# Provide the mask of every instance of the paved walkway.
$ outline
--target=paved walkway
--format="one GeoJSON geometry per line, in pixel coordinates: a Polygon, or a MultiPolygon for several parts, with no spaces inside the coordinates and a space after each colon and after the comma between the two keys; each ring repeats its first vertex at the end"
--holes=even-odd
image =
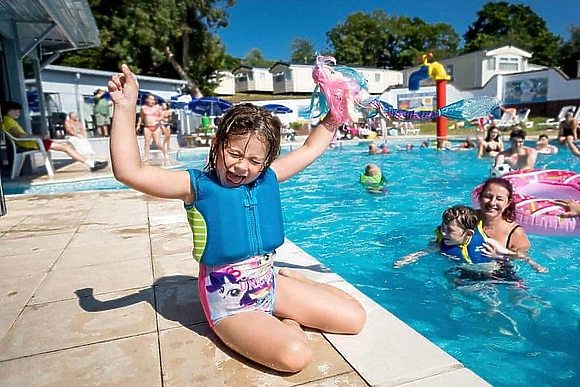
{"type": "Polygon", "coordinates": [[[133,191],[103,192],[38,196],[13,196],[7,198],[8,214],[0,219],[0,385],[5,386],[259,386],[285,386],[296,385],[319,386],[485,386],[484,381],[290,242],[280,248],[278,266],[295,268],[312,278],[338,286],[355,295],[362,301],[368,313],[368,322],[362,333],[356,336],[324,335],[316,331],[308,332],[316,357],[303,372],[292,375],[273,372],[243,359],[223,346],[212,333],[204,319],[197,293],[197,264],[191,257],[192,241],[181,202],[155,199],[133,191]]]}

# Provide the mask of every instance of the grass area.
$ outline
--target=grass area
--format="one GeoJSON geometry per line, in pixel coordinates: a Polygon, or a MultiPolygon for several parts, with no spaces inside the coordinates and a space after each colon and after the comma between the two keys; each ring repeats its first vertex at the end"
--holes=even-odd
{"type": "MultiPolygon", "coordinates": [[[[532,117],[528,120],[534,122],[534,125],[530,128],[524,128],[529,138],[536,137],[541,134],[546,134],[551,137],[557,136],[557,128],[551,130],[544,126],[538,126],[539,123],[547,122],[548,117],[532,117]]],[[[477,131],[477,127],[471,126],[466,126],[455,129],[450,127],[455,126],[455,120],[449,120],[447,134],[451,136],[460,136],[473,137],[485,135],[484,133],[477,131]]],[[[436,123],[432,122],[425,122],[423,123],[415,123],[415,127],[420,129],[420,135],[436,135],[436,123]]],[[[507,129],[502,131],[509,135],[509,129],[507,129]]]]}

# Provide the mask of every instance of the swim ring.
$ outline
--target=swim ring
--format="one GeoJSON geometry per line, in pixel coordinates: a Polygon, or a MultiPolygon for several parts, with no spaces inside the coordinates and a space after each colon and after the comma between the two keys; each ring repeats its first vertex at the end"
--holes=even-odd
{"type": "MultiPolygon", "coordinates": [[[[528,233],[542,235],[565,236],[580,236],[580,218],[561,218],[557,216],[565,210],[551,200],[564,199],[580,200],[580,174],[574,172],[561,170],[535,170],[533,171],[514,171],[500,177],[507,180],[514,186],[514,200],[516,204],[516,222],[522,226],[528,233]]],[[[483,184],[480,184],[470,193],[473,206],[479,208],[479,197],[483,184]]]]}

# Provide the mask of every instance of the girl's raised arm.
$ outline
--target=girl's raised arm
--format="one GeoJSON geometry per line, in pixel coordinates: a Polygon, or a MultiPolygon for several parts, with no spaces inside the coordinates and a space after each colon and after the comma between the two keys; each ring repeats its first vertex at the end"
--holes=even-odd
{"type": "Polygon", "coordinates": [[[195,196],[190,181],[189,173],[185,171],[171,171],[156,167],[141,164],[140,152],[135,131],[135,119],[136,103],[138,92],[138,81],[127,65],[122,65],[122,73],[114,75],[107,85],[114,105],[114,110],[110,143],[112,167],[115,178],[122,183],[134,189],[153,196],[165,198],[180,199],[187,203],[193,203],[195,196]]]}

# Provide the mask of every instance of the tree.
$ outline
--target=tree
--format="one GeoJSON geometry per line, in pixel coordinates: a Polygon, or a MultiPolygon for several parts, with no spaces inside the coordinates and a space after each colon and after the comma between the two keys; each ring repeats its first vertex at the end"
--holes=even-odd
{"type": "Polygon", "coordinates": [[[511,4],[505,1],[487,2],[477,14],[477,19],[468,29],[464,36],[465,44],[464,52],[470,52],[492,47],[509,44],[533,53],[533,63],[551,66],[558,62],[560,38],[548,30],[545,20],[538,16],[529,6],[521,4],[511,4]]]}
{"type": "Polygon", "coordinates": [[[345,21],[327,33],[328,40],[335,57],[341,63],[345,64],[402,69],[417,63],[417,58],[423,54],[433,52],[437,58],[444,58],[452,56],[457,53],[460,38],[451,25],[445,23],[429,24],[419,18],[399,17],[394,15],[390,16],[379,9],[369,14],[359,12],[349,15],[345,21]]]}
{"type": "Polygon", "coordinates": [[[397,69],[401,69],[417,64],[420,57],[424,54],[431,52],[436,59],[443,59],[455,56],[457,54],[460,41],[460,37],[451,25],[446,23],[440,23],[430,24],[417,17],[411,18],[405,16],[391,18],[391,33],[395,42],[394,47],[394,55],[392,55],[391,66],[397,69]]]}
{"type": "Polygon", "coordinates": [[[291,52],[290,61],[294,63],[303,63],[305,64],[310,63],[314,63],[316,56],[315,49],[313,43],[307,39],[303,38],[295,38],[291,45],[291,52]]]}
{"type": "Polygon", "coordinates": [[[101,34],[101,46],[91,49],[64,55],[60,63],[68,65],[117,71],[122,63],[128,63],[137,74],[171,77],[178,76],[186,81],[190,92],[198,98],[203,93],[211,93],[219,81],[216,75],[217,71],[223,69],[225,60],[225,48],[215,33],[219,28],[228,26],[226,9],[234,5],[236,0],[88,0],[101,34]]]}
{"type": "Polygon", "coordinates": [[[563,43],[560,49],[560,60],[559,64],[563,72],[567,74],[570,77],[577,77],[578,65],[577,60],[580,60],[580,25],[574,25],[570,27],[570,39],[563,43]]]}
{"type": "Polygon", "coordinates": [[[392,46],[393,40],[388,28],[389,22],[389,18],[387,14],[380,10],[376,10],[369,14],[358,12],[349,15],[344,23],[340,23],[334,28],[326,33],[330,48],[338,62],[342,64],[354,66],[378,66],[383,67],[390,64],[390,56],[393,48],[392,46]]]}
{"type": "Polygon", "coordinates": [[[242,59],[233,56],[229,54],[225,54],[224,61],[224,68],[231,71],[232,70],[236,68],[242,64],[242,59]]]}
{"type": "Polygon", "coordinates": [[[262,67],[267,68],[273,65],[276,62],[269,60],[265,59],[261,51],[257,48],[253,48],[252,50],[245,55],[242,61],[244,64],[255,67],[262,67]]]}

